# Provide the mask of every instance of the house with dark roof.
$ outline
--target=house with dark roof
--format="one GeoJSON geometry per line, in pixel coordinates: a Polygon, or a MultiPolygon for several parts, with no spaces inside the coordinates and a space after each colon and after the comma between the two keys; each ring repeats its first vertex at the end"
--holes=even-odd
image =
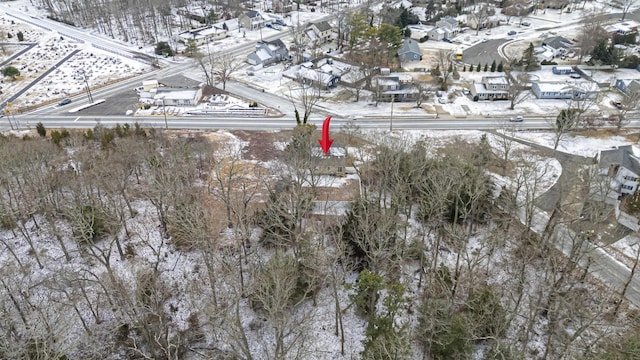
{"type": "Polygon", "coordinates": [[[458,20],[450,16],[446,16],[435,23],[436,27],[447,29],[449,33],[456,34],[460,31],[459,26],[458,20]]]}
{"type": "Polygon", "coordinates": [[[390,75],[375,77],[375,83],[377,100],[383,102],[403,102],[414,101],[421,95],[411,76],[403,73],[398,73],[390,75]]]}
{"type": "Polygon", "coordinates": [[[638,188],[640,180],[640,148],[633,145],[628,145],[624,146],[620,146],[614,149],[600,151],[596,157],[600,170],[600,174],[608,179],[609,189],[600,190],[601,201],[614,205],[616,218],[618,222],[634,231],[640,231],[640,222],[638,219],[638,214],[629,213],[625,202],[629,200],[629,195],[634,195],[638,188]]]}
{"type": "Polygon", "coordinates": [[[238,20],[241,26],[246,29],[251,30],[255,30],[263,27],[266,25],[266,21],[258,11],[253,10],[249,10],[239,16],[238,20]]]}
{"type": "Polygon", "coordinates": [[[537,51],[536,51],[538,59],[542,61],[543,60],[550,61],[557,57],[568,55],[571,51],[573,47],[573,43],[569,40],[561,36],[555,36],[546,39],[539,45],[537,51]]]}
{"type": "Polygon", "coordinates": [[[256,50],[247,56],[247,62],[251,65],[260,65],[265,66],[285,60],[289,58],[289,54],[288,50],[284,44],[280,39],[269,41],[256,42],[256,50]]]}
{"type": "Polygon", "coordinates": [[[607,176],[610,180],[609,184],[612,190],[621,195],[628,194],[626,195],[634,194],[638,187],[640,179],[640,148],[633,145],[628,145],[624,146],[620,146],[614,149],[600,151],[597,159],[602,174],[607,176]]]}
{"type": "Polygon", "coordinates": [[[640,95],[640,81],[635,79],[630,80],[626,79],[617,79],[615,85],[616,89],[618,89],[622,94],[627,96],[636,95],[640,95]]]}
{"type": "Polygon", "coordinates": [[[405,39],[403,43],[397,52],[399,58],[402,63],[413,61],[418,61],[422,60],[422,53],[418,43],[416,40],[408,38],[409,39],[405,39]]]}
{"type": "Polygon", "coordinates": [[[312,43],[317,44],[315,45],[326,43],[332,40],[333,27],[326,21],[320,21],[322,22],[314,23],[310,24],[305,31],[305,33],[312,43]]]}

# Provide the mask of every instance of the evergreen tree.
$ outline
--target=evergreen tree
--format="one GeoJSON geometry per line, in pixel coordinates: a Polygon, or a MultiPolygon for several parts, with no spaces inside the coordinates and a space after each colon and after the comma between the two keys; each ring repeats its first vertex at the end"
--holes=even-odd
{"type": "Polygon", "coordinates": [[[24,33],[23,35],[22,31],[18,31],[17,36],[17,37],[20,42],[23,41],[24,41],[24,33]]]}
{"type": "Polygon", "coordinates": [[[462,71],[465,72],[466,72],[466,65],[467,64],[463,65],[463,67],[462,71]]]}
{"type": "Polygon", "coordinates": [[[486,72],[488,71],[488,64],[485,63],[483,71],[486,72]]]}
{"type": "Polygon", "coordinates": [[[476,69],[477,72],[480,72],[481,70],[481,65],[482,64],[478,63],[476,69]]]}
{"type": "Polygon", "coordinates": [[[46,137],[46,129],[42,123],[40,121],[36,126],[37,133],[42,137],[46,137]]]}
{"type": "Polygon", "coordinates": [[[412,33],[411,32],[410,28],[408,27],[407,26],[404,30],[404,37],[406,38],[410,38],[412,33]]]}
{"type": "Polygon", "coordinates": [[[524,52],[523,54],[523,58],[521,59],[521,63],[523,63],[526,71],[530,71],[535,70],[539,68],[539,65],[535,56],[534,46],[531,42],[528,47],[524,52]]]}
{"type": "Polygon", "coordinates": [[[498,64],[497,69],[498,72],[503,72],[504,68],[503,70],[503,63],[502,61],[498,64]]]}
{"type": "Polygon", "coordinates": [[[496,70],[496,62],[494,59],[491,65],[490,70],[491,72],[495,72],[496,70]]]}

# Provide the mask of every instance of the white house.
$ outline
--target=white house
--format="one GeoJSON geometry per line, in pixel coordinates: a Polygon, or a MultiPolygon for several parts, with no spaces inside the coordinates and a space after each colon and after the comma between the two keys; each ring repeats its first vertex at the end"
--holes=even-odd
{"type": "Polygon", "coordinates": [[[196,106],[202,97],[202,88],[192,89],[161,87],[157,87],[153,98],[154,104],[160,106],[196,106]]]}
{"type": "Polygon", "coordinates": [[[505,76],[485,76],[480,83],[473,83],[470,90],[473,97],[478,96],[478,100],[507,100],[509,97],[508,88],[509,90],[509,82],[505,76]]]}
{"type": "Polygon", "coordinates": [[[531,90],[538,99],[576,99],[595,98],[599,92],[599,86],[594,82],[585,80],[581,81],[570,81],[565,81],[548,82],[536,81],[531,82],[531,90]]]}
{"type": "Polygon", "coordinates": [[[545,39],[536,50],[536,55],[539,60],[543,61],[550,61],[557,57],[568,55],[572,50],[573,45],[571,41],[563,37],[559,36],[555,36],[550,38],[545,39]]]}
{"type": "Polygon", "coordinates": [[[428,32],[429,40],[433,40],[438,41],[442,40],[446,37],[447,33],[443,28],[436,27],[434,28],[428,32]]]}
{"type": "Polygon", "coordinates": [[[453,35],[457,34],[460,30],[458,22],[458,20],[450,16],[445,16],[440,20],[436,22],[436,27],[442,28],[448,30],[448,32],[452,34],[453,35]]]}
{"type": "Polygon", "coordinates": [[[602,200],[610,204],[614,204],[616,218],[619,223],[635,231],[640,231],[640,222],[637,215],[626,213],[623,204],[626,199],[637,191],[640,180],[640,149],[634,145],[625,145],[610,150],[600,151],[597,157],[601,175],[607,177],[609,188],[606,194],[602,194],[602,200]]]}
{"type": "Polygon", "coordinates": [[[638,187],[640,176],[640,148],[633,145],[627,145],[625,146],[620,146],[614,149],[601,151],[598,156],[598,161],[601,173],[607,176],[610,180],[610,188],[620,195],[628,194],[626,195],[634,194],[638,187]]]}

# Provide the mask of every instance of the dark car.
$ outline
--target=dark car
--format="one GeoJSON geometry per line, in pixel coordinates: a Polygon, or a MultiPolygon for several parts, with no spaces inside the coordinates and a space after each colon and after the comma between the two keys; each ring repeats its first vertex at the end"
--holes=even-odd
{"type": "Polygon", "coordinates": [[[443,38],[442,42],[443,41],[448,43],[452,43],[452,40],[451,40],[447,38],[443,38]]]}
{"type": "Polygon", "coordinates": [[[72,100],[68,98],[67,98],[65,99],[64,99],[58,103],[59,106],[63,106],[68,104],[72,102],[72,100]]]}
{"type": "Polygon", "coordinates": [[[287,25],[283,20],[277,19],[275,22],[275,24],[282,26],[287,26],[287,25]]]}
{"type": "Polygon", "coordinates": [[[509,37],[510,36],[515,35],[518,33],[514,30],[512,30],[508,32],[509,37]]]}

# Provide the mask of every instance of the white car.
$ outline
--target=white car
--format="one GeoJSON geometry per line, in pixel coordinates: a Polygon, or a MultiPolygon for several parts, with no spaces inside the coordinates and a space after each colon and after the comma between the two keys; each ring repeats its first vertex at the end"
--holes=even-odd
{"type": "Polygon", "coordinates": [[[524,119],[523,116],[515,116],[517,117],[512,117],[508,120],[511,122],[523,122],[524,119]]]}
{"type": "Polygon", "coordinates": [[[447,103],[447,99],[443,97],[439,97],[441,98],[438,98],[438,103],[442,104],[446,104],[447,103]]]}
{"type": "Polygon", "coordinates": [[[483,38],[482,41],[484,43],[488,42],[490,40],[487,38],[483,38]]]}

